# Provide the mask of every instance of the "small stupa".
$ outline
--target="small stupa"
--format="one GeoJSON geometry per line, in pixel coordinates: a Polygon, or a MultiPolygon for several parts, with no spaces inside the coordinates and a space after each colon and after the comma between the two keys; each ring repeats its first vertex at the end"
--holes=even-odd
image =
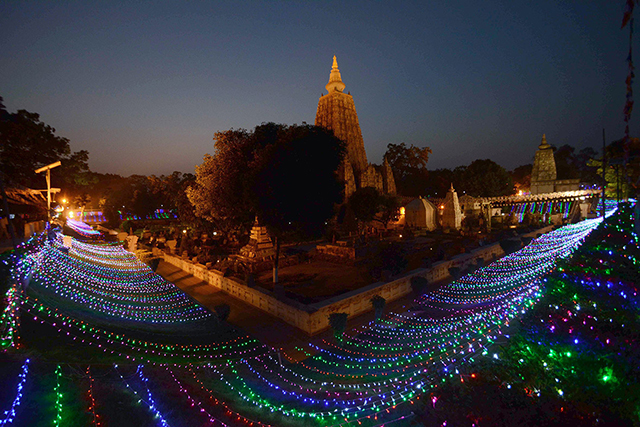
{"type": "Polygon", "coordinates": [[[267,259],[271,259],[275,254],[275,248],[271,238],[268,233],[267,228],[259,224],[257,215],[250,233],[250,239],[249,243],[240,249],[239,256],[248,260],[255,261],[261,261],[267,259]]]}
{"type": "Polygon", "coordinates": [[[444,229],[452,229],[459,230],[461,227],[461,211],[458,196],[451,182],[451,187],[447,193],[444,202],[444,206],[442,218],[442,225],[444,229]]]}

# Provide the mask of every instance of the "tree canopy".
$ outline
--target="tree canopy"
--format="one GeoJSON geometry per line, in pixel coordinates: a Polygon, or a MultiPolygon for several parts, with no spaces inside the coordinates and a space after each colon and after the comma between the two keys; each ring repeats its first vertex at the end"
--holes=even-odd
{"type": "Polygon", "coordinates": [[[429,147],[417,147],[413,145],[408,146],[404,143],[398,144],[388,144],[386,153],[384,157],[388,162],[394,174],[397,189],[400,194],[407,196],[417,196],[423,194],[427,185],[427,170],[426,166],[428,162],[429,156],[432,152],[429,147]]]}
{"type": "Polygon", "coordinates": [[[129,215],[135,215],[142,219],[155,212],[156,209],[175,210],[182,222],[194,222],[193,207],[186,196],[186,188],[194,182],[195,178],[193,174],[185,174],[175,171],[169,176],[147,176],[135,175],[125,178],[115,175],[103,175],[97,177],[106,188],[103,189],[103,198],[101,204],[104,213],[109,222],[115,225],[120,223],[120,214],[129,215]]]}
{"type": "Polygon", "coordinates": [[[89,184],[88,152],[84,150],[72,152],[67,138],[57,136],[54,128],[42,122],[38,114],[22,110],[12,113],[7,111],[0,96],[0,169],[8,185],[20,185],[35,188],[44,188],[44,177],[33,172],[38,168],[60,160],[62,164],[58,173],[52,173],[52,186],[60,186],[65,185],[73,190],[80,186],[89,184]]]}
{"type": "Polygon", "coordinates": [[[504,196],[513,194],[513,181],[511,175],[501,166],[489,159],[474,160],[464,171],[462,189],[471,196],[480,197],[504,196]]]}
{"type": "MultiPolygon", "coordinates": [[[[615,199],[619,196],[623,199],[628,197],[637,196],[640,185],[640,139],[636,138],[629,138],[629,141],[625,148],[625,140],[623,139],[611,142],[606,148],[607,166],[605,175],[606,183],[606,197],[610,199],[615,199]],[[629,154],[624,154],[626,150],[629,154]]],[[[600,184],[602,183],[602,156],[591,158],[587,163],[587,166],[592,169],[592,173],[597,177],[600,184]]]]}
{"type": "Polygon", "coordinates": [[[521,190],[525,191],[529,191],[531,184],[531,177],[533,165],[531,164],[526,164],[518,167],[511,171],[511,175],[513,180],[516,191],[521,190]]]}
{"type": "Polygon", "coordinates": [[[333,215],[334,205],[341,202],[343,195],[343,185],[338,179],[336,172],[343,159],[345,149],[344,144],[329,131],[323,128],[309,125],[287,125],[268,123],[257,126],[252,132],[242,129],[215,133],[215,155],[205,155],[203,163],[196,167],[196,181],[186,192],[195,209],[195,214],[212,222],[222,228],[249,226],[256,214],[273,236],[281,236],[286,232],[297,232],[307,235],[315,235],[323,230],[325,222],[333,215]]]}
{"type": "Polygon", "coordinates": [[[466,193],[475,197],[489,197],[507,195],[513,194],[513,180],[511,175],[502,167],[496,163],[488,159],[473,161],[469,166],[459,166],[454,169],[440,169],[430,172],[428,190],[428,195],[438,197],[444,197],[452,183],[458,194],[466,193]]]}
{"type": "Polygon", "coordinates": [[[394,196],[381,194],[375,187],[365,187],[357,190],[349,197],[348,204],[356,219],[361,223],[365,223],[373,221],[378,221],[386,228],[389,222],[393,221],[398,219],[398,212],[400,205],[398,198],[394,196]]]}

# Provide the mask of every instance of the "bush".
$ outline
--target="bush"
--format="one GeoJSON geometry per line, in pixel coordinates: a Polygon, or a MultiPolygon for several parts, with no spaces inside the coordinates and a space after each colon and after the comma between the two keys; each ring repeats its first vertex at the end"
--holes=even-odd
{"type": "Polygon", "coordinates": [[[370,301],[373,307],[376,321],[380,319],[382,316],[386,302],[386,299],[379,295],[376,295],[370,299],[370,301]]]}
{"type": "Polygon", "coordinates": [[[329,318],[329,323],[334,332],[334,336],[339,344],[341,344],[343,340],[343,335],[346,328],[347,323],[348,315],[347,313],[332,313],[328,316],[329,318]]]}
{"type": "Polygon", "coordinates": [[[124,220],[120,225],[120,229],[123,231],[128,233],[131,229],[135,229],[136,227],[135,223],[134,222],[129,220],[124,220]]]}
{"type": "Polygon", "coordinates": [[[152,271],[156,272],[159,265],[160,259],[161,258],[153,258],[149,260],[148,264],[152,271]]]}
{"type": "Polygon", "coordinates": [[[412,289],[415,293],[420,294],[424,291],[429,282],[426,278],[418,276],[415,276],[411,277],[410,282],[412,289]]]}
{"type": "Polygon", "coordinates": [[[512,239],[504,239],[499,242],[500,245],[503,250],[507,255],[512,253],[518,250],[522,247],[522,242],[520,239],[516,239],[510,238],[512,239]]]}
{"type": "Polygon", "coordinates": [[[217,316],[220,321],[226,321],[230,313],[230,306],[227,304],[221,304],[214,307],[214,310],[217,316]]]}

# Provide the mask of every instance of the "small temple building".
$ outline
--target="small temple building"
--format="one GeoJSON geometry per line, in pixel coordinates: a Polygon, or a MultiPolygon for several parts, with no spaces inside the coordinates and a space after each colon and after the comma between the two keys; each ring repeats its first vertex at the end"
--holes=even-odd
{"type": "Polygon", "coordinates": [[[426,229],[432,231],[437,228],[437,209],[435,205],[425,198],[420,197],[413,200],[404,207],[405,213],[405,224],[410,227],[426,229]]]}
{"type": "Polygon", "coordinates": [[[325,87],[328,93],[320,97],[318,104],[315,125],[320,126],[333,131],[336,136],[346,143],[347,153],[339,174],[345,183],[345,198],[347,198],[359,188],[373,187],[382,193],[396,195],[396,186],[391,168],[385,158],[382,166],[371,165],[367,160],[362,134],[357,115],[353,98],[349,93],[344,93],[345,85],[342,81],[336,58],[334,55],[329,81],[325,87]]]}

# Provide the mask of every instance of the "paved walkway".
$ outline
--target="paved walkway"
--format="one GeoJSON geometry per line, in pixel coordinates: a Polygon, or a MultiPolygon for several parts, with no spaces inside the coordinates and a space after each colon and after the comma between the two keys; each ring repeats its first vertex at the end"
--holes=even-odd
{"type": "MultiPolygon", "coordinates": [[[[323,339],[333,341],[333,335],[330,329],[312,337],[280,319],[229,295],[171,264],[161,261],[156,272],[191,296],[204,306],[211,310],[219,304],[228,304],[231,309],[229,317],[227,321],[250,335],[272,347],[282,349],[291,358],[300,360],[306,357],[304,353],[296,349],[297,346],[309,351],[308,343],[320,344],[323,339]]],[[[386,304],[385,311],[403,312],[413,305],[416,295],[411,294],[386,304]]],[[[347,332],[367,324],[375,318],[372,311],[349,319],[347,327],[347,332]]]]}

